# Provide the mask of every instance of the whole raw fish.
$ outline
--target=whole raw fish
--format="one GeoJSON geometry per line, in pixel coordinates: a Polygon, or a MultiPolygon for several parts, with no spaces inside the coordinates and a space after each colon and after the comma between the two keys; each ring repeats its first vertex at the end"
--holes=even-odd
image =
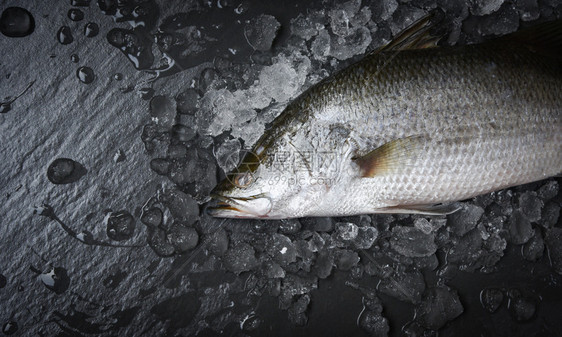
{"type": "Polygon", "coordinates": [[[268,218],[289,218],[309,216],[341,216],[371,213],[406,213],[443,214],[456,210],[448,203],[511,186],[537,181],[562,172],[562,21],[554,21],[481,44],[453,47],[435,47],[435,39],[428,33],[430,18],[423,18],[388,45],[310,88],[289,104],[233,171],[214,190],[212,196],[220,202],[208,211],[217,217],[268,218]]]}

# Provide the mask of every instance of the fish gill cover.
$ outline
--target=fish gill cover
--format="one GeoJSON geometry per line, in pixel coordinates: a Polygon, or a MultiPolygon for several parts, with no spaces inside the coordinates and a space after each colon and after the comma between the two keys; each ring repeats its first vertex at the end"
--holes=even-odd
{"type": "Polygon", "coordinates": [[[560,177],[483,195],[463,202],[461,210],[448,216],[366,215],[341,218],[307,218],[272,221],[209,218],[203,210],[210,192],[290,101],[310,86],[388,42],[410,24],[437,7],[444,12],[445,45],[477,43],[540,22],[562,18],[562,4],[558,1],[410,1],[286,2],[267,5],[259,1],[74,0],[26,3],[5,0],[1,5],[0,128],[4,141],[0,171],[2,198],[0,273],[0,320],[3,335],[78,336],[299,335],[467,335],[504,335],[515,336],[562,335],[559,310],[562,299],[562,238],[560,177]]]}

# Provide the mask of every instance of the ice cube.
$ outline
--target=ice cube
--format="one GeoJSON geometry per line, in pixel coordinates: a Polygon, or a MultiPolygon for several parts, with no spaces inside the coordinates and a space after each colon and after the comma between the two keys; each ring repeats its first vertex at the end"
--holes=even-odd
{"type": "Polygon", "coordinates": [[[545,205],[545,206],[542,211],[542,217],[540,221],[539,222],[540,225],[546,228],[550,228],[557,224],[559,218],[560,212],[560,207],[558,203],[554,202],[550,202],[545,205]]]}
{"type": "Polygon", "coordinates": [[[484,210],[482,207],[471,204],[463,204],[462,209],[448,216],[448,224],[454,233],[459,236],[462,236],[474,228],[484,212],[484,210]]]}
{"type": "Polygon", "coordinates": [[[538,197],[536,192],[532,191],[526,191],[519,196],[518,201],[519,207],[522,213],[526,216],[529,221],[534,222],[540,220],[541,216],[541,210],[544,205],[543,201],[538,197]]]}
{"type": "Polygon", "coordinates": [[[357,253],[353,251],[349,250],[341,250],[336,253],[336,265],[339,270],[349,270],[355,266],[359,263],[359,257],[357,253]]]}
{"type": "Polygon", "coordinates": [[[229,139],[222,143],[218,148],[215,153],[216,159],[219,166],[225,173],[231,172],[237,165],[239,161],[239,155],[241,148],[241,144],[239,139],[229,139]]]}
{"type": "Polygon", "coordinates": [[[421,300],[425,287],[425,283],[422,273],[416,270],[405,272],[394,272],[391,276],[382,279],[379,285],[379,290],[383,293],[400,300],[416,304],[421,300]]]}
{"type": "Polygon", "coordinates": [[[311,45],[311,51],[315,59],[320,60],[324,60],[330,53],[331,37],[327,30],[322,29],[318,34],[313,41],[311,45]]]}
{"type": "Polygon", "coordinates": [[[530,222],[524,214],[519,210],[514,210],[509,220],[509,229],[510,239],[512,243],[517,244],[522,244],[528,241],[532,236],[534,232],[530,222]]]}
{"type": "Polygon", "coordinates": [[[424,294],[422,302],[418,307],[417,312],[419,316],[419,321],[422,326],[433,330],[437,330],[444,326],[448,322],[462,314],[464,310],[456,291],[446,286],[438,286],[440,287],[431,288],[424,294]]]}
{"type": "Polygon", "coordinates": [[[196,247],[199,240],[199,236],[197,232],[194,228],[184,226],[176,222],[170,229],[167,234],[167,238],[169,242],[173,245],[177,253],[183,253],[196,247]]]}
{"type": "Polygon", "coordinates": [[[268,243],[266,248],[268,253],[272,258],[272,259],[278,263],[282,266],[286,266],[291,263],[296,261],[296,257],[297,251],[295,246],[291,240],[286,236],[282,234],[275,233],[268,238],[268,243]]]}
{"type": "Polygon", "coordinates": [[[391,247],[397,252],[408,257],[419,257],[428,256],[434,254],[437,249],[437,247],[434,241],[435,237],[433,234],[426,234],[416,228],[403,226],[395,226],[392,230],[390,241],[391,247]]]}
{"type": "Polygon", "coordinates": [[[524,245],[522,250],[522,254],[525,259],[531,261],[535,261],[542,257],[544,249],[544,241],[541,232],[538,228],[535,228],[533,237],[526,243],[524,245]]]}
{"type": "Polygon", "coordinates": [[[244,30],[244,35],[249,45],[255,50],[262,51],[266,51],[270,49],[280,27],[281,26],[274,16],[262,14],[245,25],[244,30]]]}
{"type": "Polygon", "coordinates": [[[357,27],[350,32],[345,38],[341,37],[335,37],[331,38],[330,49],[330,55],[340,60],[345,60],[352,57],[356,55],[363,54],[372,41],[369,29],[365,27],[357,27]]]}
{"type": "Polygon", "coordinates": [[[311,39],[314,36],[318,34],[318,30],[317,30],[315,22],[308,17],[306,17],[300,14],[295,18],[291,19],[290,25],[291,33],[294,35],[298,36],[307,41],[311,39]]]}
{"type": "Polygon", "coordinates": [[[324,250],[324,251],[319,252],[315,263],[313,267],[314,272],[319,278],[324,279],[328,277],[331,274],[334,263],[334,258],[333,254],[329,251],[324,250]]]}
{"type": "Polygon", "coordinates": [[[547,231],[545,238],[546,246],[547,244],[551,264],[555,272],[562,275],[562,228],[552,228],[547,231]]]}
{"type": "Polygon", "coordinates": [[[472,14],[477,16],[488,15],[499,10],[504,1],[505,0],[473,0],[469,2],[470,6],[470,10],[472,14]]]}
{"type": "Polygon", "coordinates": [[[371,9],[373,16],[372,18],[374,22],[380,22],[388,20],[391,17],[398,7],[398,2],[395,0],[382,0],[380,1],[374,1],[371,5],[371,9]]]}
{"type": "Polygon", "coordinates": [[[541,187],[538,191],[538,196],[544,200],[545,201],[547,201],[557,196],[559,191],[559,186],[556,180],[553,180],[549,181],[541,187]]]}
{"type": "Polygon", "coordinates": [[[258,266],[258,261],[255,255],[255,251],[253,247],[246,243],[242,242],[228,249],[226,253],[223,257],[223,262],[226,269],[236,274],[240,274],[242,272],[252,270],[258,266]]]}

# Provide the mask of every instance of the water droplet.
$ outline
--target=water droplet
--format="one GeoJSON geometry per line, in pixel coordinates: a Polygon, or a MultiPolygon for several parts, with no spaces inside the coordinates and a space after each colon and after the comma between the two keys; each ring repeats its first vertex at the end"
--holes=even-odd
{"type": "Polygon", "coordinates": [[[123,76],[121,73],[116,73],[113,77],[114,79],[118,81],[122,80],[123,76]]]}
{"type": "Polygon", "coordinates": [[[99,27],[96,23],[92,22],[88,22],[85,26],[84,31],[84,35],[87,37],[95,37],[99,32],[99,27]]]}
{"type": "Polygon", "coordinates": [[[2,328],[2,332],[6,335],[11,335],[18,331],[18,326],[17,322],[13,321],[8,321],[10,322],[5,323],[2,328]]]}
{"type": "Polygon", "coordinates": [[[70,2],[71,6],[82,7],[89,7],[90,3],[91,0],[71,0],[70,2]]]}
{"type": "Polygon", "coordinates": [[[2,274],[0,274],[0,289],[5,287],[7,283],[7,281],[6,277],[2,274]]]}
{"type": "Polygon", "coordinates": [[[18,7],[10,7],[5,9],[2,13],[0,17],[0,32],[4,35],[10,37],[24,37],[30,35],[34,31],[35,25],[34,19],[30,12],[25,9],[18,7]]]}
{"type": "Polygon", "coordinates": [[[74,40],[69,26],[63,26],[58,30],[57,34],[57,38],[60,43],[64,45],[71,44],[74,40]]]}
{"type": "Polygon", "coordinates": [[[47,176],[48,180],[54,184],[66,184],[75,182],[81,178],[87,171],[81,164],[71,159],[67,158],[58,158],[51,163],[47,169],[47,176]]]}
{"type": "Polygon", "coordinates": [[[77,75],[80,81],[86,84],[92,83],[94,81],[95,77],[94,71],[89,67],[84,66],[77,69],[77,75]]]}
{"type": "Polygon", "coordinates": [[[68,11],[68,17],[73,21],[80,21],[84,19],[84,12],[79,9],[73,8],[68,11]]]}
{"type": "Polygon", "coordinates": [[[79,56],[76,54],[72,54],[71,57],[71,61],[74,63],[78,63],[79,61],[79,56]]]}

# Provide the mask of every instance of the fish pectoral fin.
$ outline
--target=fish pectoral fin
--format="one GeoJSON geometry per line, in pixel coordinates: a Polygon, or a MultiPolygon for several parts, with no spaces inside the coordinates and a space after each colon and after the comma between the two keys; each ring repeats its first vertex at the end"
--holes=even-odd
{"type": "Polygon", "coordinates": [[[411,214],[434,215],[447,215],[457,211],[462,208],[459,203],[450,203],[446,204],[440,204],[418,205],[401,205],[386,207],[377,211],[377,213],[400,213],[411,214]]]}
{"type": "Polygon", "coordinates": [[[397,139],[384,144],[364,155],[351,158],[358,166],[361,177],[372,177],[392,173],[398,173],[403,167],[411,166],[413,161],[418,155],[422,153],[422,149],[426,141],[423,136],[411,136],[403,138],[397,139]]]}
{"type": "Polygon", "coordinates": [[[398,34],[391,42],[372,52],[373,53],[392,51],[398,51],[412,49],[420,49],[436,47],[439,40],[442,38],[443,34],[437,34],[433,31],[437,23],[441,21],[443,17],[443,13],[439,10],[435,10],[421,18],[398,34]]]}

